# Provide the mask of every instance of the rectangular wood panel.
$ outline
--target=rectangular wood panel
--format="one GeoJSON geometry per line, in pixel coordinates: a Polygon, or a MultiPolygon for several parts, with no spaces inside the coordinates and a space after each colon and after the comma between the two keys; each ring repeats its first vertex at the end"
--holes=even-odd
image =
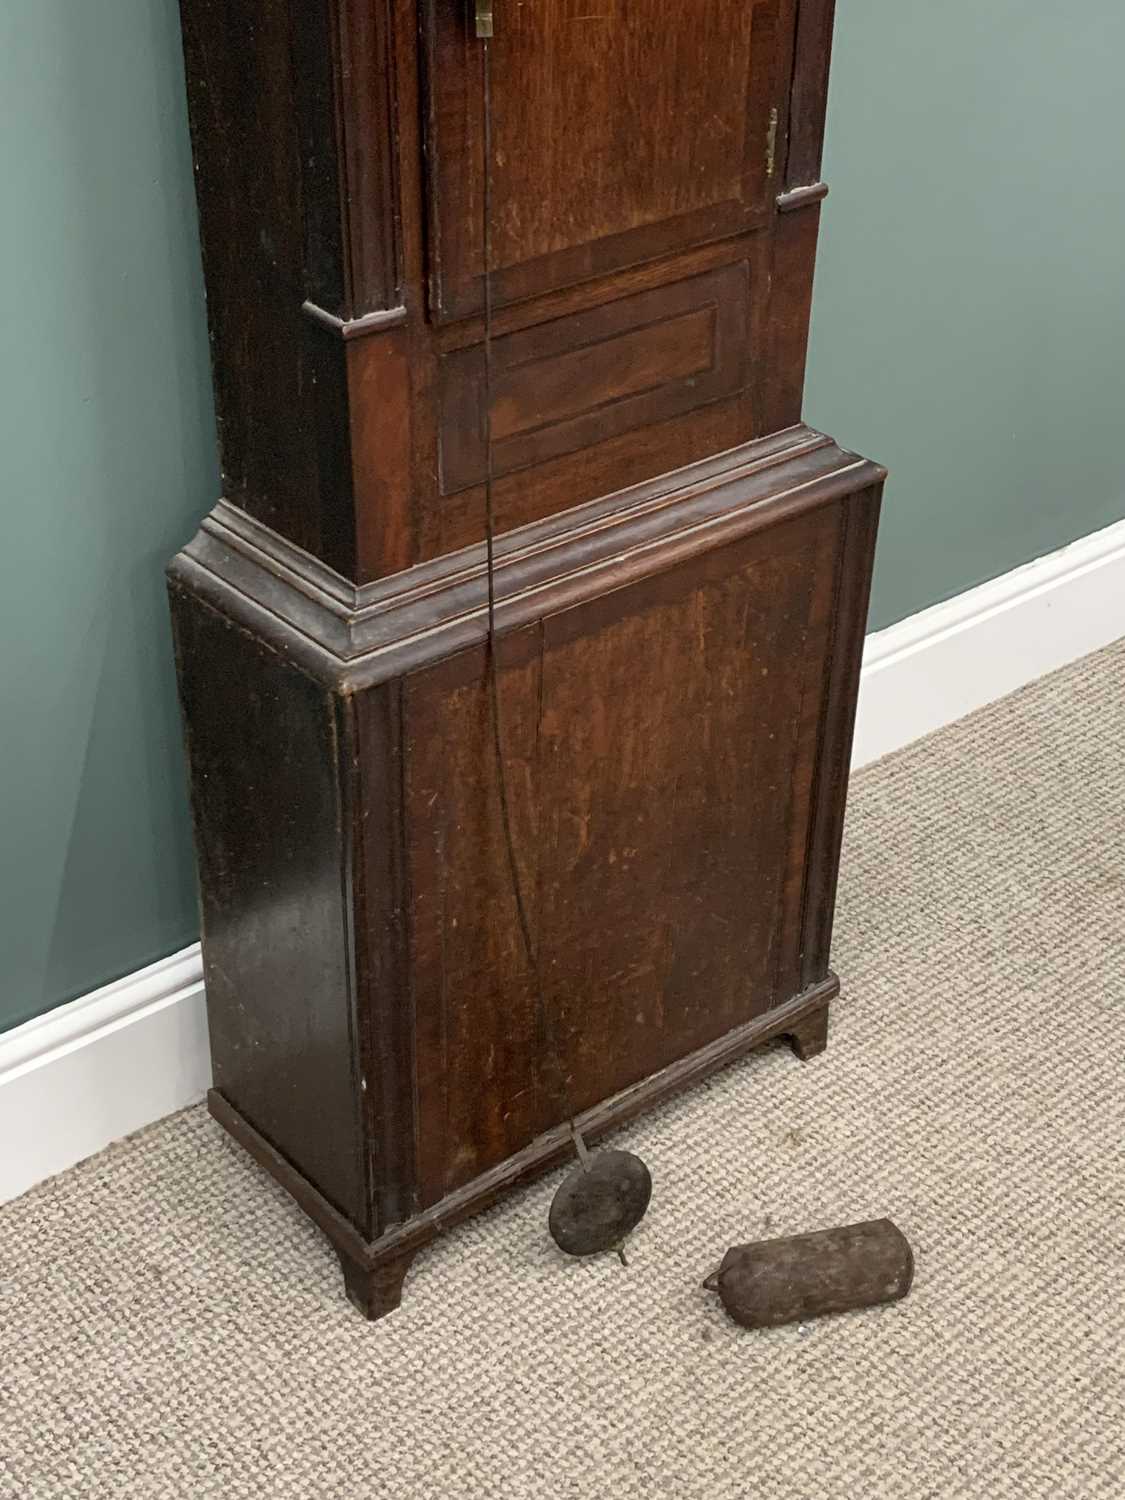
{"type": "Polygon", "coordinates": [[[506,763],[519,859],[542,971],[540,997],[523,953],[499,816],[483,651],[473,650],[409,677],[406,782],[414,898],[421,1202],[430,1204],[524,1146],[535,1136],[792,996],[777,990],[787,894],[802,883],[809,808],[793,789],[808,786],[821,720],[807,711],[806,686],[824,671],[839,531],[837,507],[827,507],[571,609],[503,641],[501,694],[506,763]]]}
{"type": "MultiPolygon", "coordinates": [[[[519,300],[744,230],[765,218],[771,197],[770,142],[784,125],[794,0],[694,0],[689,9],[657,0],[539,0],[499,7],[491,60],[492,266],[498,303],[519,300]]],[[[472,32],[469,6],[456,0],[429,0],[427,36],[429,190],[432,228],[431,304],[437,318],[464,317],[479,310],[482,303],[484,162],[482,51],[472,32]]]]}
{"type": "MultiPolygon", "coordinates": [[[[740,391],[745,380],[750,295],[748,266],[745,262],[500,338],[493,343],[493,465],[496,476],[508,474],[689,411],[740,391]]],[[[484,352],[480,345],[448,354],[441,362],[440,456],[442,493],[451,494],[483,481],[485,474],[484,352]]]]}
{"type": "Polygon", "coordinates": [[[187,725],[214,1082],[225,1098],[357,1225],[369,1226],[363,1135],[354,1079],[352,992],[345,936],[347,914],[341,877],[342,843],[338,769],[340,718],[338,703],[328,691],[248,633],[174,587],[172,599],[181,704],[187,725]]]}
{"type": "Polygon", "coordinates": [[[552,1044],[562,1061],[561,1091],[553,1101],[562,1119],[640,1080],[777,1004],[776,977],[795,773],[814,758],[817,727],[802,720],[803,666],[822,667],[827,647],[826,619],[815,603],[832,585],[837,520],[831,510],[705,557],[690,570],[672,571],[634,589],[633,608],[610,596],[546,622],[539,790],[541,805],[540,942],[552,961],[545,985],[552,1044]]]}
{"type": "MultiPolygon", "coordinates": [[[[417,1174],[422,1207],[517,1150],[548,1126],[546,1103],[536,1074],[527,1065],[539,1048],[537,1000],[522,945],[500,817],[484,650],[471,650],[407,677],[404,682],[406,753],[404,792],[409,838],[409,882],[413,892],[412,941],[417,1065],[417,1116],[422,1127],[417,1149],[417,1174]]],[[[541,632],[534,626],[502,641],[504,735],[516,842],[527,860],[525,878],[534,891],[534,854],[538,840],[538,799],[535,788],[541,632]]]]}

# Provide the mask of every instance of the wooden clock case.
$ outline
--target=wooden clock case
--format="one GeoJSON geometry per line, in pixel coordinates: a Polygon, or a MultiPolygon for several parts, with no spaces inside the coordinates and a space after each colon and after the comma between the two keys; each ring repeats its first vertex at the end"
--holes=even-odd
{"type": "Polygon", "coordinates": [[[642,0],[575,7],[578,0],[495,0],[496,37],[490,45],[493,361],[490,421],[497,525],[497,653],[507,779],[542,983],[528,974],[503,840],[488,706],[483,307],[484,64],[469,4],[452,0],[181,0],[225,494],[169,571],[200,880],[216,1116],[293,1195],[339,1251],[350,1297],[370,1317],[395,1307],[409,1260],[429,1239],[574,1147],[774,1035],[819,1051],[836,987],[829,948],[854,711],[883,471],[800,423],[817,220],[832,0],[642,0]]]}

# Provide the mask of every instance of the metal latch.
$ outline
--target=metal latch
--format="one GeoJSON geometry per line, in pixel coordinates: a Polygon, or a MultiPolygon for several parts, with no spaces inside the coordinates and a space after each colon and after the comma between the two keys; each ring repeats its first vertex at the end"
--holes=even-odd
{"type": "Polygon", "coordinates": [[[779,111],[775,106],[770,112],[767,136],[766,171],[767,178],[772,179],[775,173],[777,136],[779,121],[779,111]]]}

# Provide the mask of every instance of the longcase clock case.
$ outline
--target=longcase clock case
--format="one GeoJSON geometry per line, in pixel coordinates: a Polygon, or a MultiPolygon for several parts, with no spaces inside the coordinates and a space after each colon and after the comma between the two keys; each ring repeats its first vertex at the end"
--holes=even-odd
{"type": "Polygon", "coordinates": [[[862,638],[883,471],[800,423],[817,223],[832,0],[602,0],[498,0],[487,65],[465,0],[181,0],[223,467],[223,498],[169,571],[200,880],[216,1116],[332,1238],[352,1300],[370,1317],[395,1307],[412,1255],[435,1235],[573,1149],[573,1129],[592,1137],[776,1034],[807,1056],[823,1047],[832,996],[829,945],[862,638]],[[505,770],[542,984],[528,974],[503,835],[488,702],[484,483],[490,443],[497,536],[497,652],[505,770]],[[484,378],[485,243],[493,316],[491,385],[484,378]]]}

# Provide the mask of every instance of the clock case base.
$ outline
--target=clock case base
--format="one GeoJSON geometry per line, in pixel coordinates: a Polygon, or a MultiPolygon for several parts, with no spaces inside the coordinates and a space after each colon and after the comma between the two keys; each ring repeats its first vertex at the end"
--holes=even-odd
{"type": "Polygon", "coordinates": [[[538,991],[526,970],[502,837],[487,702],[487,575],[478,544],[360,587],[224,501],[168,569],[201,891],[203,953],[214,1071],[210,1110],[327,1234],[341,1257],[349,1298],[370,1318],[392,1310],[413,1254],[440,1233],[572,1152],[574,1127],[590,1140],[774,1036],[789,1036],[802,1057],[821,1051],[836,983],[828,957],[857,688],[883,470],[801,425],[498,538],[497,654],[512,812],[544,982],[538,991]]]}
{"type": "Polygon", "coordinates": [[[530,1143],[527,1148],[426,1211],[373,1241],[366,1241],[342,1214],[216,1090],[208,1091],[209,1113],[287,1193],[329,1240],[339,1257],[347,1298],[368,1320],[376,1320],[399,1308],[404,1281],[418,1252],[451,1228],[496,1203],[509,1190],[574,1157],[574,1131],[589,1143],[775,1038],[787,1039],[802,1062],[826,1049],[830,1001],[839,993],[838,979],[830,973],[826,980],[768,1015],[735,1030],[714,1043],[530,1143]]]}

